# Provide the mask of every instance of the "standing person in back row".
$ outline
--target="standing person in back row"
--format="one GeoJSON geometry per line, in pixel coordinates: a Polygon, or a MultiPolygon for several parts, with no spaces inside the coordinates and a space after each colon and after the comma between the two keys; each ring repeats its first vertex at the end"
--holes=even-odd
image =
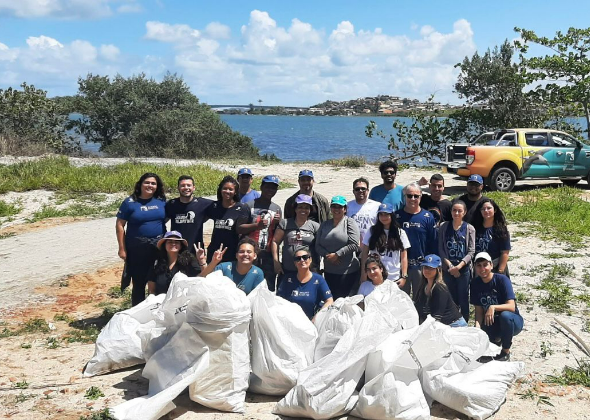
{"type": "Polygon", "coordinates": [[[438,250],[437,235],[434,218],[430,212],[423,210],[420,206],[420,201],[422,193],[420,186],[416,181],[407,185],[404,189],[404,193],[406,201],[404,208],[397,211],[396,215],[399,226],[404,230],[410,243],[410,248],[407,249],[408,267],[408,278],[405,284],[402,288],[406,293],[410,294],[410,288],[412,291],[411,297],[415,300],[419,284],[421,280],[421,264],[425,256],[431,254],[437,254],[438,250]]]}
{"type": "Polygon", "coordinates": [[[166,218],[171,221],[171,231],[175,231],[180,232],[182,236],[187,242],[187,249],[194,254],[194,244],[203,244],[203,225],[208,219],[206,215],[206,210],[214,201],[204,198],[194,196],[195,187],[193,178],[187,175],[183,175],[179,177],[177,185],[179,197],[168,201],[165,208],[166,214],[166,218]]]}
{"type": "Polygon", "coordinates": [[[348,202],[347,207],[347,216],[352,218],[356,221],[360,234],[360,243],[362,243],[365,233],[377,222],[377,214],[380,204],[380,203],[368,198],[369,186],[369,181],[365,178],[361,177],[353,181],[353,192],[355,199],[348,202]]]}
{"type": "Polygon", "coordinates": [[[464,222],[471,223],[472,218],[477,206],[483,198],[488,198],[482,194],[484,183],[483,179],[480,175],[474,174],[469,177],[467,183],[467,193],[457,198],[462,201],[466,204],[467,212],[464,218],[464,222]]]}
{"type": "Polygon", "coordinates": [[[312,207],[308,219],[321,224],[323,222],[331,218],[330,211],[330,204],[326,197],[317,192],[313,191],[314,180],[314,176],[311,170],[306,169],[299,172],[298,182],[300,187],[300,190],[287,199],[284,208],[284,218],[295,218],[295,200],[299,194],[309,195],[312,199],[312,207]]]}
{"type": "Polygon", "coordinates": [[[451,211],[451,203],[448,199],[443,199],[442,195],[444,191],[444,177],[440,174],[433,174],[431,177],[429,183],[423,176],[418,183],[425,186],[428,182],[430,194],[423,194],[419,205],[424,209],[432,213],[437,223],[437,226],[444,222],[452,220],[451,211]]]}
{"type": "Polygon", "coordinates": [[[384,183],[372,188],[369,195],[369,199],[377,201],[381,203],[384,202],[392,204],[395,211],[403,207],[405,201],[403,195],[403,187],[395,183],[398,167],[397,162],[390,160],[383,162],[379,165],[379,170],[384,183]]]}
{"type": "Polygon", "coordinates": [[[257,243],[258,247],[257,258],[255,265],[262,269],[270,291],[275,291],[276,275],[274,271],[274,264],[272,252],[272,243],[276,227],[281,220],[282,212],[280,206],[271,201],[276,194],[279,186],[279,178],[275,175],[268,175],[263,178],[261,185],[261,196],[253,201],[246,203],[250,211],[250,221],[241,226],[242,231],[257,243]]]}
{"type": "Polygon", "coordinates": [[[252,171],[248,168],[243,168],[238,171],[237,179],[239,186],[238,195],[241,203],[246,203],[260,197],[261,193],[251,188],[252,180],[253,182],[253,175],[252,171]]]}

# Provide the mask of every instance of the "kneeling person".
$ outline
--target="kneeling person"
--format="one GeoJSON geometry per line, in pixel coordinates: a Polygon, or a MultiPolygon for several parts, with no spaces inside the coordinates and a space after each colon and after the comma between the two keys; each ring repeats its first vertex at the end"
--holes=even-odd
{"type": "MultiPolygon", "coordinates": [[[[236,285],[241,290],[248,294],[253,290],[265,279],[262,270],[253,264],[257,257],[257,244],[251,238],[244,238],[238,243],[236,257],[237,261],[229,262],[221,262],[227,249],[221,244],[220,249],[215,251],[210,263],[203,268],[199,276],[204,277],[215,271],[222,271],[223,275],[231,279],[236,285]]],[[[203,250],[198,250],[197,255],[200,260],[201,264],[205,264],[206,255],[203,250]]]]}

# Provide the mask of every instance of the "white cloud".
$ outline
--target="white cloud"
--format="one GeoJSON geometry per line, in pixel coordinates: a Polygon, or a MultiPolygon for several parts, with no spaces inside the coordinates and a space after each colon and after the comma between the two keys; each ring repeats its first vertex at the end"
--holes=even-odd
{"type": "Polygon", "coordinates": [[[118,5],[115,12],[122,13],[132,13],[141,11],[142,7],[137,0],[0,0],[0,15],[5,14],[21,18],[41,18],[45,17],[61,19],[97,19],[107,17],[113,14],[113,6],[118,5]]]}
{"type": "Polygon", "coordinates": [[[196,30],[185,24],[175,24],[173,25],[156,21],[148,21],[146,24],[146,30],[145,39],[163,42],[183,44],[194,44],[197,39],[200,38],[200,31],[196,30]]]}
{"type": "Polygon", "coordinates": [[[111,61],[115,61],[119,58],[120,52],[119,48],[111,44],[107,45],[101,45],[100,50],[100,55],[105,59],[111,61]]]}
{"type": "Polygon", "coordinates": [[[231,36],[231,30],[229,27],[218,22],[210,22],[206,27],[204,31],[206,34],[208,36],[215,39],[229,39],[231,36]]]}

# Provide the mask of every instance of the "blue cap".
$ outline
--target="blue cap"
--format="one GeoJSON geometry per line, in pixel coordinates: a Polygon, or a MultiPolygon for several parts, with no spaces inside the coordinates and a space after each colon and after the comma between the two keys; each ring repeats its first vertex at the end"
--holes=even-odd
{"type": "Polygon", "coordinates": [[[379,205],[378,212],[378,213],[382,212],[383,213],[387,213],[391,214],[395,212],[394,211],[393,204],[389,203],[382,203],[379,205]]]}
{"type": "Polygon", "coordinates": [[[264,176],[262,180],[262,183],[272,183],[278,185],[279,185],[279,180],[278,176],[274,175],[266,175],[268,176],[264,176]]]}
{"type": "Polygon", "coordinates": [[[311,170],[305,169],[299,172],[299,178],[307,176],[312,178],[313,179],[314,177],[313,172],[311,170]]]}
{"type": "Polygon", "coordinates": [[[433,268],[437,268],[441,266],[441,261],[440,257],[434,254],[430,254],[430,255],[425,256],[423,261],[419,264],[423,267],[425,266],[433,268]]]}
{"type": "Polygon", "coordinates": [[[244,175],[248,175],[252,176],[253,175],[252,171],[248,168],[241,168],[238,172],[238,176],[244,175]]]}
{"type": "Polygon", "coordinates": [[[483,185],[484,184],[482,176],[481,176],[477,174],[472,174],[474,175],[470,175],[467,182],[476,182],[483,185]]]}

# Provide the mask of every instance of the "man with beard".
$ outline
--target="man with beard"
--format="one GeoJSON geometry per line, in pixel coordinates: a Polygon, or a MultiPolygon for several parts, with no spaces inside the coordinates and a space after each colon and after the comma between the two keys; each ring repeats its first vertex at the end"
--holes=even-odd
{"type": "Polygon", "coordinates": [[[377,219],[377,214],[380,204],[377,202],[368,198],[369,182],[366,178],[361,177],[353,181],[353,192],[355,199],[348,202],[347,207],[347,215],[355,220],[359,228],[360,236],[360,242],[361,244],[365,234],[375,223],[377,219]]]}
{"type": "Polygon", "coordinates": [[[430,195],[424,193],[420,201],[420,207],[430,212],[435,218],[437,226],[443,222],[452,220],[451,211],[452,206],[450,201],[442,198],[442,196],[444,189],[444,177],[440,174],[435,174],[431,176],[429,184],[423,176],[418,183],[424,186],[427,182],[429,186],[430,195]]]}
{"type": "Polygon", "coordinates": [[[250,212],[250,218],[249,222],[241,225],[241,230],[257,243],[258,250],[255,265],[262,269],[270,291],[275,291],[276,275],[274,269],[274,264],[271,247],[275,230],[281,219],[282,212],[280,206],[271,201],[276,194],[279,186],[279,178],[275,175],[268,175],[263,178],[260,189],[261,196],[245,204],[250,212]]]}
{"type": "Polygon", "coordinates": [[[398,166],[397,162],[390,160],[380,163],[379,170],[384,183],[373,187],[370,192],[369,199],[382,203],[388,203],[392,205],[395,211],[396,211],[404,206],[405,202],[403,194],[403,186],[395,184],[395,179],[397,174],[398,166]]]}
{"type": "Polygon", "coordinates": [[[180,232],[183,238],[187,240],[189,250],[194,253],[194,244],[199,244],[203,245],[203,225],[208,219],[205,213],[206,209],[211,205],[213,201],[202,197],[194,197],[195,186],[193,177],[186,175],[181,175],[178,180],[178,185],[179,197],[169,200],[166,204],[165,208],[166,218],[171,220],[171,230],[180,232]]]}
{"type": "Polygon", "coordinates": [[[468,178],[467,185],[467,193],[458,198],[465,203],[467,208],[467,212],[463,220],[468,223],[470,223],[478,203],[483,199],[487,197],[482,194],[484,183],[483,179],[480,175],[474,174],[468,178]]]}
{"type": "Polygon", "coordinates": [[[298,182],[300,187],[300,190],[287,199],[284,208],[284,219],[295,218],[295,200],[299,194],[309,195],[312,199],[312,205],[309,219],[318,223],[321,223],[331,218],[330,208],[330,204],[327,198],[317,192],[313,191],[314,179],[313,171],[306,169],[299,172],[298,182]]]}
{"type": "Polygon", "coordinates": [[[252,171],[248,168],[241,168],[238,172],[237,179],[239,186],[238,194],[240,199],[240,203],[246,203],[260,197],[260,192],[257,191],[251,188],[251,185],[253,181],[253,175],[252,171]]]}

